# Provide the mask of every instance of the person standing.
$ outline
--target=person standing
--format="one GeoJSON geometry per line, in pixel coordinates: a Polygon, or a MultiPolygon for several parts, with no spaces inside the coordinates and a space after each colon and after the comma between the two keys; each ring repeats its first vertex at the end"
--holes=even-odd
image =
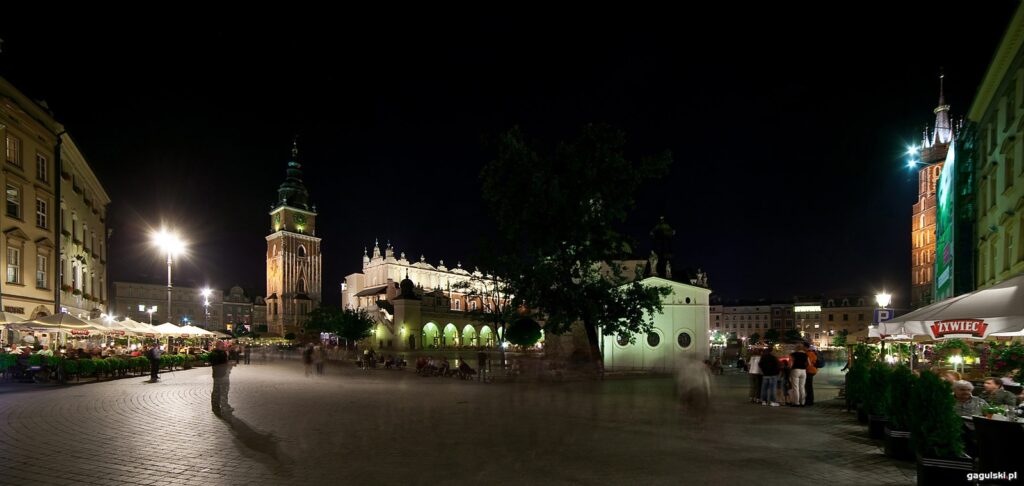
{"type": "Polygon", "coordinates": [[[321,344],[317,344],[313,350],[313,358],[315,366],[316,371],[316,375],[321,376],[324,374],[324,352],[321,344]]]}
{"type": "Polygon", "coordinates": [[[479,381],[485,381],[484,375],[486,371],[487,359],[487,355],[485,351],[481,349],[477,354],[478,362],[478,377],[479,381]]]}
{"type": "Polygon", "coordinates": [[[803,343],[798,343],[794,352],[790,354],[791,360],[791,381],[794,391],[794,406],[802,407],[805,406],[806,396],[805,384],[807,380],[807,372],[808,356],[805,350],[803,343]]]}
{"type": "Polygon", "coordinates": [[[804,347],[807,348],[806,354],[808,358],[808,362],[806,370],[807,377],[806,378],[805,392],[806,396],[805,403],[806,406],[812,406],[814,402],[813,380],[818,371],[817,367],[819,356],[819,352],[815,346],[808,343],[804,343],[804,347]]]}
{"type": "Polygon", "coordinates": [[[162,351],[159,344],[156,344],[151,346],[147,353],[147,358],[149,359],[151,367],[151,377],[150,382],[157,382],[159,379],[159,370],[162,351]]]}
{"type": "Polygon", "coordinates": [[[304,372],[307,377],[312,376],[313,352],[313,344],[309,343],[303,351],[302,354],[302,359],[304,366],[304,372]]]}
{"type": "Polygon", "coordinates": [[[211,396],[212,412],[219,417],[224,413],[230,414],[234,409],[228,404],[229,382],[229,378],[231,370],[231,366],[228,354],[224,351],[224,342],[218,342],[216,348],[210,352],[210,361],[212,369],[213,385],[211,396]]]}
{"type": "Polygon", "coordinates": [[[759,367],[759,361],[761,357],[761,349],[753,348],[748,359],[748,374],[750,386],[749,389],[749,399],[751,403],[761,403],[762,371],[759,367]]]}
{"type": "Polygon", "coordinates": [[[775,407],[779,406],[776,393],[777,384],[779,373],[779,360],[773,355],[770,347],[766,347],[763,351],[758,363],[762,376],[762,381],[761,394],[760,398],[762,405],[775,407]]]}
{"type": "Polygon", "coordinates": [[[249,365],[251,361],[251,344],[246,344],[244,347],[244,364],[249,365]]]}

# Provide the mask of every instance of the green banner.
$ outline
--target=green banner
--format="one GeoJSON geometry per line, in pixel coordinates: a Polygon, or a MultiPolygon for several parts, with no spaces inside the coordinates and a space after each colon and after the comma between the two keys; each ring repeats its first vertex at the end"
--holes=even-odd
{"type": "Polygon", "coordinates": [[[955,141],[951,141],[948,149],[947,154],[937,185],[936,240],[934,301],[937,302],[954,296],[953,276],[954,272],[954,242],[956,182],[955,155],[955,141]]]}

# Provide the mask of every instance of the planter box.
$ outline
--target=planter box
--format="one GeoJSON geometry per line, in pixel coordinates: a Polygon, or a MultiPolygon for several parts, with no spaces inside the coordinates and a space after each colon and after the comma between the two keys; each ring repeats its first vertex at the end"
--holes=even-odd
{"type": "Polygon", "coordinates": [[[868,422],[869,427],[868,428],[870,438],[878,440],[884,439],[884,431],[888,421],[887,417],[883,416],[869,415],[868,422]]]}
{"type": "Polygon", "coordinates": [[[915,456],[911,448],[910,441],[911,434],[909,431],[891,430],[887,424],[884,429],[884,451],[886,456],[896,459],[905,460],[914,460],[915,456]]]}
{"type": "Polygon", "coordinates": [[[946,459],[928,458],[917,455],[917,485],[922,486],[945,485],[973,485],[972,481],[967,481],[967,475],[973,472],[974,461],[969,457],[954,459],[946,459]]]}

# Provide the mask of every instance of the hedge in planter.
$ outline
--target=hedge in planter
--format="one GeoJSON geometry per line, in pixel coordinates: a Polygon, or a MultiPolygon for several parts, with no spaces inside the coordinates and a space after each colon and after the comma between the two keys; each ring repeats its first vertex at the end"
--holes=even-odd
{"type": "Polygon", "coordinates": [[[888,381],[888,404],[886,412],[889,421],[885,429],[885,452],[888,456],[901,459],[912,459],[914,455],[910,443],[910,422],[914,414],[909,406],[910,398],[917,379],[907,365],[900,365],[893,369],[888,381]]]}
{"type": "Polygon", "coordinates": [[[913,443],[918,459],[918,484],[952,484],[948,481],[955,476],[966,479],[966,472],[971,472],[974,462],[964,455],[964,444],[962,436],[962,419],[953,411],[954,401],[950,384],[933,373],[925,371],[913,386],[907,406],[913,411],[910,422],[913,443]]]}
{"type": "Polygon", "coordinates": [[[93,376],[96,372],[96,365],[92,359],[81,359],[77,361],[78,373],[79,377],[86,376],[93,376]]]}
{"type": "Polygon", "coordinates": [[[891,375],[891,368],[885,363],[875,362],[868,367],[866,385],[864,391],[864,405],[869,417],[869,433],[872,438],[879,439],[884,438],[884,426],[887,421],[886,414],[889,409],[889,379],[891,375]]]}

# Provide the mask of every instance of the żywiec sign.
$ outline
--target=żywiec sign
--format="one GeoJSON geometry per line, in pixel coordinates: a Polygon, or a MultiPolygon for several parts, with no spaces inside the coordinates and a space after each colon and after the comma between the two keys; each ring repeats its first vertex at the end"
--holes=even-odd
{"type": "Polygon", "coordinates": [[[949,320],[935,321],[931,328],[933,337],[940,338],[949,335],[962,335],[980,338],[984,338],[986,329],[988,324],[983,320],[977,319],[961,319],[957,320],[949,320]]]}
{"type": "Polygon", "coordinates": [[[73,335],[88,335],[90,331],[86,330],[73,329],[69,332],[73,335]]]}

